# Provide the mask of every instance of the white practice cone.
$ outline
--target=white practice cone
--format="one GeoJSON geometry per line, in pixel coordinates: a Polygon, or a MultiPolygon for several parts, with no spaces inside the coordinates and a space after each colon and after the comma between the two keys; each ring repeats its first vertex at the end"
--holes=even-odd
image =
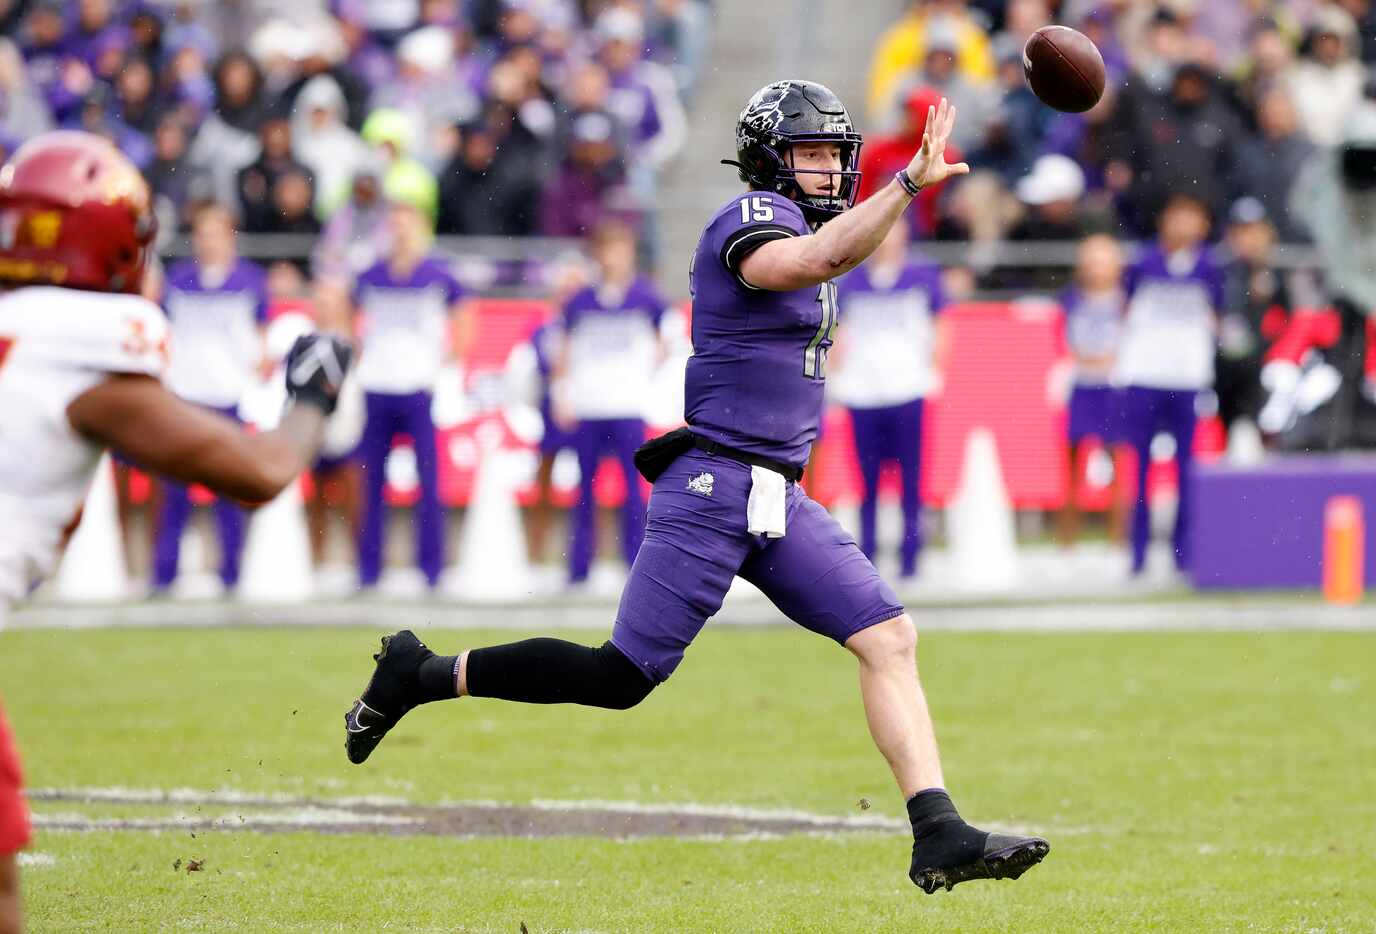
{"type": "Polygon", "coordinates": [[[299,481],[294,481],[274,499],[251,513],[237,591],[240,599],[252,602],[304,602],[312,597],[314,589],[314,573],[309,536],[299,481]]]}
{"type": "Polygon", "coordinates": [[[1018,558],[1015,525],[1011,504],[1002,476],[995,439],[987,427],[973,429],[967,439],[960,484],[948,510],[948,522],[953,584],[967,590],[991,591],[1009,589],[1018,581],[1018,558]]]}
{"type": "Polygon", "coordinates": [[[108,453],[102,455],[83,509],[81,521],[67,548],[59,566],[54,583],[55,594],[59,600],[73,602],[96,602],[121,600],[128,595],[128,578],[114,486],[113,468],[108,453]]]}
{"type": "Polygon", "coordinates": [[[498,602],[526,598],[534,588],[523,525],[516,496],[518,483],[522,475],[521,462],[525,456],[488,443],[479,464],[475,487],[466,515],[460,543],[460,561],[446,588],[450,594],[465,600],[498,602]]]}

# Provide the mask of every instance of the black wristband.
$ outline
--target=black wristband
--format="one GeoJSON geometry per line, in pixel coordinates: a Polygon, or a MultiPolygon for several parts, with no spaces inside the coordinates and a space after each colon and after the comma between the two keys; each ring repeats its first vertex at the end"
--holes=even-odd
{"type": "Polygon", "coordinates": [[[915,184],[905,169],[895,173],[895,178],[908,194],[911,197],[917,197],[921,191],[921,187],[915,184]]]}

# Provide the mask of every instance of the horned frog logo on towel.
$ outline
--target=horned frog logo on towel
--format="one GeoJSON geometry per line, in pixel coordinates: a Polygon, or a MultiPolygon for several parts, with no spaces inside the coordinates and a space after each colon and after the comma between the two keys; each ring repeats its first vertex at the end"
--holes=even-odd
{"type": "Polygon", "coordinates": [[[713,496],[714,478],[713,474],[706,472],[701,472],[695,477],[689,480],[687,487],[688,491],[709,497],[713,496]]]}

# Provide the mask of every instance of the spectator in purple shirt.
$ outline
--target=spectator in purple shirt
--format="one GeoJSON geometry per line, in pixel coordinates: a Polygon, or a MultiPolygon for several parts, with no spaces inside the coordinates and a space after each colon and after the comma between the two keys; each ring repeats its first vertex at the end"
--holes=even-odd
{"type": "Polygon", "coordinates": [[[548,236],[574,237],[585,235],[607,215],[613,198],[624,178],[623,166],[617,150],[613,118],[605,112],[593,111],[576,115],[571,122],[571,140],[567,157],[553,181],[545,190],[541,211],[541,231],[548,236]]]}
{"type": "Polygon", "coordinates": [[[55,121],[62,122],[70,117],[80,108],[82,101],[93,85],[94,79],[90,68],[79,59],[68,55],[64,39],[66,26],[62,14],[62,4],[53,0],[40,0],[29,15],[25,25],[27,35],[23,51],[31,79],[44,96],[55,121]]]}
{"type": "Polygon", "coordinates": [[[111,45],[128,46],[132,40],[129,29],[115,19],[111,0],[78,0],[74,24],[65,41],[65,49],[68,54],[83,61],[91,70],[96,70],[97,61],[111,45]]]}

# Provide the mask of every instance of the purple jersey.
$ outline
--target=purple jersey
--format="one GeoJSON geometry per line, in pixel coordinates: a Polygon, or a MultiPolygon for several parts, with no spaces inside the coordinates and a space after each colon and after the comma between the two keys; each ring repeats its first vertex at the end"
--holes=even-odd
{"type": "Polygon", "coordinates": [[[910,262],[894,268],[873,267],[865,263],[837,281],[838,302],[846,323],[840,330],[841,356],[829,390],[836,400],[852,408],[878,408],[903,404],[930,394],[936,387],[934,318],[944,302],[939,269],[928,262],[910,262]]]}
{"type": "Polygon", "coordinates": [[[836,286],[832,282],[787,292],[756,289],[739,277],[740,263],[752,250],[770,240],[810,234],[810,228],[796,204],[780,194],[751,191],[736,196],[709,221],[696,250],[690,272],[693,354],[688,361],[685,382],[685,419],[697,433],[730,446],[799,466],[806,462],[822,413],[826,358],[837,322],[836,286]]]}
{"type": "Polygon", "coordinates": [[[613,291],[605,287],[589,286],[570,296],[564,307],[561,318],[568,345],[568,364],[564,391],[574,414],[580,419],[641,418],[659,355],[659,327],[668,305],[646,278],[637,278],[623,291],[613,291]]]}
{"type": "Polygon", "coordinates": [[[1117,353],[1123,329],[1126,295],[1119,287],[1103,292],[1088,293],[1077,286],[1072,286],[1061,292],[1060,303],[1065,315],[1065,331],[1067,343],[1075,359],[1075,381],[1083,385],[1102,385],[1110,382],[1114,357],[1117,353]]]}
{"type": "Polygon", "coordinates": [[[1152,247],[1125,273],[1124,288],[1128,296],[1125,328],[1116,366],[1117,381],[1122,384],[1173,390],[1201,390],[1212,383],[1215,348],[1215,316],[1223,301],[1223,274],[1207,249],[1182,250],[1168,255],[1159,247],[1152,247]]]}
{"type": "Polygon", "coordinates": [[[171,353],[167,383],[174,392],[192,401],[220,408],[237,405],[250,382],[263,350],[257,329],[265,322],[267,306],[266,279],[262,268],[247,259],[238,258],[222,279],[210,280],[194,260],[185,260],[170,266],[165,277],[164,305],[171,323],[171,353]]]}
{"type": "Polygon", "coordinates": [[[447,261],[438,255],[424,258],[406,276],[396,276],[386,261],[376,263],[357,278],[353,297],[364,318],[364,343],[356,373],[363,388],[373,392],[404,394],[432,390],[443,363],[444,352],[449,343],[448,324],[451,307],[466,296],[464,288],[451,273],[447,261]]]}

